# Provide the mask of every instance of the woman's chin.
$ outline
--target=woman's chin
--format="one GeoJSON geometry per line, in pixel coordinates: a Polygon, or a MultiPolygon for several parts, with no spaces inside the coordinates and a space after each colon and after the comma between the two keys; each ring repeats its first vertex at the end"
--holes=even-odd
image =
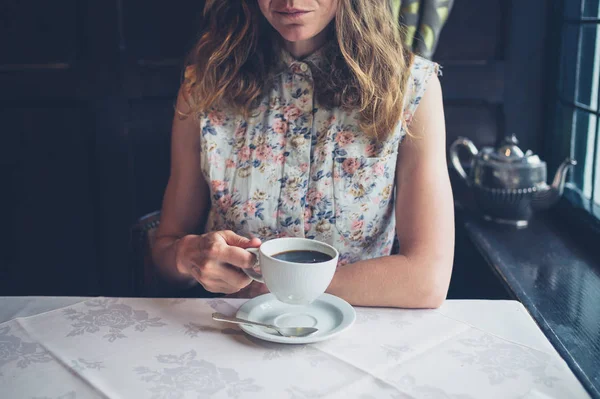
{"type": "Polygon", "coordinates": [[[287,26],[277,29],[283,39],[289,42],[302,42],[311,39],[316,36],[317,32],[304,26],[296,25],[287,26]]]}

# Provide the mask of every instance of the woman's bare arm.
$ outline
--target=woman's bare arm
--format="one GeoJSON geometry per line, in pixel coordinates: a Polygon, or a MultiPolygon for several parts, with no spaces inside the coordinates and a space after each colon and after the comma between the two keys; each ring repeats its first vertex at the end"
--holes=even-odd
{"type": "Polygon", "coordinates": [[[178,95],[175,115],[172,126],[171,155],[171,165],[170,176],[163,200],[160,224],[152,251],[154,261],[165,278],[173,282],[181,282],[194,281],[188,276],[184,276],[176,268],[176,242],[181,238],[194,232],[205,223],[207,212],[209,208],[209,190],[200,168],[200,135],[198,123],[191,113],[192,109],[185,94],[185,82],[178,95]]]}
{"type": "Polygon", "coordinates": [[[153,259],[165,279],[173,283],[188,284],[198,281],[209,291],[228,294],[235,293],[250,284],[251,280],[241,269],[252,267],[254,262],[254,256],[243,249],[260,246],[260,240],[242,237],[231,231],[219,231],[198,235],[198,229],[204,226],[210,205],[209,188],[201,170],[200,130],[189,104],[185,81],[177,102],[177,110],[172,129],[172,142],[171,171],[163,202],[161,221],[153,248],[153,259]]]}
{"type": "Polygon", "coordinates": [[[410,126],[413,137],[407,137],[400,147],[396,175],[396,228],[401,247],[401,254],[356,263],[339,268],[328,290],[332,294],[342,297],[354,305],[426,308],[439,307],[446,297],[451,274],[454,252],[454,219],[453,198],[446,161],[446,137],[441,87],[438,77],[432,77],[410,126]]]}

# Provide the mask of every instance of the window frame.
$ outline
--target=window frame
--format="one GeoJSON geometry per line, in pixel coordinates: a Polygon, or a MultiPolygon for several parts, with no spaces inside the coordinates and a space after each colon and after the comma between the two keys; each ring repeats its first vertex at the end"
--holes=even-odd
{"type": "MultiPolygon", "coordinates": [[[[573,172],[569,174],[564,194],[556,208],[556,216],[564,220],[568,220],[568,225],[585,234],[590,233],[596,238],[600,239],[600,189],[597,185],[600,176],[596,176],[600,168],[600,92],[595,99],[595,104],[586,105],[578,102],[582,38],[582,27],[591,24],[598,26],[596,41],[600,44],[600,16],[592,18],[583,16],[583,10],[586,0],[578,0],[578,17],[565,16],[567,2],[574,0],[555,0],[550,10],[548,29],[548,75],[549,100],[546,109],[546,115],[553,116],[547,119],[545,132],[552,132],[544,137],[544,155],[548,160],[549,170],[554,171],[566,157],[578,158],[574,156],[576,139],[576,124],[577,112],[581,112],[585,115],[593,115],[595,119],[592,154],[591,187],[591,194],[589,199],[573,181],[573,172]],[[563,66],[564,43],[567,39],[566,26],[573,26],[577,28],[576,38],[577,48],[575,52],[577,56],[574,70],[573,91],[568,93],[573,99],[566,98],[564,87],[566,78],[563,66]],[[568,140],[563,136],[568,135],[568,140]]],[[[596,46],[596,51],[600,51],[600,46],[596,46]]],[[[584,167],[580,161],[579,167],[584,167]]]]}

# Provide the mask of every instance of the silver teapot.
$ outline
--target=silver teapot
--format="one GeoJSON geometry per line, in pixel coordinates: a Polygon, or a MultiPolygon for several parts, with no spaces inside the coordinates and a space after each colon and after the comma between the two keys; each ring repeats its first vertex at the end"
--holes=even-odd
{"type": "Polygon", "coordinates": [[[485,219],[499,223],[512,225],[518,227],[526,227],[534,211],[547,208],[556,203],[563,193],[567,171],[576,164],[575,160],[568,158],[559,166],[551,186],[546,183],[547,175],[546,163],[541,160],[529,150],[525,153],[519,148],[517,138],[513,135],[505,138],[497,148],[484,147],[480,152],[471,141],[465,138],[458,138],[451,146],[449,151],[452,164],[458,173],[474,191],[475,199],[485,219]],[[460,162],[458,151],[461,147],[465,147],[472,155],[470,173],[467,175],[460,162]]]}

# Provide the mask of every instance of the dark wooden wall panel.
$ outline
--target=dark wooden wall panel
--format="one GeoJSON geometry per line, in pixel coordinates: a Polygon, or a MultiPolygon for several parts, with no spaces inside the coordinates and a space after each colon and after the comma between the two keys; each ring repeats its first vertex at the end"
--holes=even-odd
{"type": "Polygon", "coordinates": [[[498,0],[463,0],[455,2],[450,18],[442,33],[435,59],[445,67],[442,81],[447,117],[448,145],[459,136],[466,136],[478,144],[493,145],[506,135],[515,133],[526,149],[540,150],[542,135],[543,82],[546,77],[544,73],[545,52],[546,14],[548,5],[545,0],[529,0],[525,2],[498,0]]]}
{"type": "MultiPolygon", "coordinates": [[[[4,212],[10,215],[12,239],[1,251],[11,254],[9,258],[18,261],[11,272],[16,281],[24,282],[28,294],[78,295],[99,292],[98,282],[93,211],[94,203],[91,187],[93,180],[90,155],[89,110],[72,104],[61,104],[33,106],[29,105],[4,106],[0,111],[4,135],[15,137],[9,178],[12,185],[3,195],[9,196],[4,212]]],[[[3,293],[19,294],[19,287],[9,281],[0,281],[3,293]]]]}
{"type": "Polygon", "coordinates": [[[447,104],[457,101],[471,100],[477,102],[483,101],[494,104],[501,103],[504,101],[505,91],[505,64],[503,61],[481,62],[479,63],[466,61],[462,62],[442,62],[443,74],[442,80],[444,99],[447,104]]]}
{"type": "MultiPolygon", "coordinates": [[[[548,2],[544,0],[530,0],[526,2],[499,0],[462,0],[455,2],[450,18],[442,33],[435,59],[445,67],[442,83],[446,108],[451,108],[457,104],[470,104],[479,108],[489,106],[489,112],[499,115],[495,120],[489,119],[484,120],[476,115],[470,116],[477,121],[466,129],[460,129],[451,118],[448,122],[448,146],[456,136],[466,136],[476,142],[492,144],[502,139],[505,135],[515,133],[525,148],[540,151],[542,136],[543,81],[546,77],[544,65],[546,61],[545,42],[548,2]],[[496,132],[495,140],[491,140],[490,131],[496,132]],[[484,125],[492,123],[496,126],[484,125]]],[[[470,117],[464,114],[460,118],[463,122],[470,117]]]]}
{"type": "Polygon", "coordinates": [[[32,67],[47,64],[69,64],[76,58],[77,18],[77,9],[82,3],[76,0],[37,1],[33,0],[3,0],[0,4],[0,62],[0,68],[19,68],[24,65],[32,67]]]}
{"type": "Polygon", "coordinates": [[[501,59],[504,52],[507,8],[510,2],[506,0],[456,0],[453,9],[447,24],[444,28],[436,53],[435,58],[443,62],[452,61],[483,61],[501,59]]]}
{"type": "Polygon", "coordinates": [[[170,168],[170,138],[171,122],[174,114],[173,101],[161,100],[152,101],[133,101],[131,105],[131,116],[129,124],[129,136],[130,136],[133,177],[135,184],[135,196],[134,200],[135,214],[140,216],[154,211],[160,208],[164,191],[168,180],[170,168]]]}
{"type": "Polygon", "coordinates": [[[502,121],[501,106],[492,106],[484,104],[458,103],[447,104],[445,109],[447,132],[447,142],[451,143],[461,136],[470,136],[477,147],[493,145],[499,132],[502,121]]]}
{"type": "Polygon", "coordinates": [[[54,97],[58,94],[74,95],[77,87],[73,70],[76,64],[78,46],[76,38],[83,33],[78,30],[78,13],[82,7],[74,0],[62,0],[55,2],[41,2],[29,0],[22,1],[11,0],[0,3],[0,66],[0,85],[5,93],[10,93],[12,98],[54,97]]]}
{"type": "Polygon", "coordinates": [[[509,2],[504,0],[464,0],[455,2],[450,18],[442,33],[436,54],[434,59],[442,65],[443,75],[441,79],[444,96],[448,146],[460,136],[469,137],[478,147],[494,144],[502,133],[505,124],[503,111],[506,83],[506,62],[504,58],[506,43],[507,18],[509,2]]]}
{"type": "Polygon", "coordinates": [[[122,16],[123,36],[121,45],[125,62],[124,79],[125,92],[128,98],[163,97],[172,97],[176,92],[181,80],[184,57],[196,41],[201,25],[204,1],[184,0],[179,0],[176,7],[172,3],[158,2],[149,2],[142,0],[122,2],[122,16]],[[144,14],[138,11],[144,7],[144,14]]]}
{"type": "Polygon", "coordinates": [[[110,278],[105,276],[107,256],[104,245],[107,241],[101,224],[103,213],[111,213],[103,201],[106,187],[100,185],[106,171],[98,167],[96,146],[106,134],[97,121],[111,118],[99,112],[99,100],[115,94],[120,86],[117,11],[115,2],[60,0],[49,2],[27,0],[0,2],[0,118],[2,158],[0,176],[4,189],[0,205],[7,215],[0,243],[1,260],[0,294],[78,295],[94,295],[108,292],[110,278]]]}
{"type": "Polygon", "coordinates": [[[204,1],[190,0],[181,0],[171,3],[159,1],[135,0],[128,0],[122,2],[124,40],[127,47],[127,55],[139,61],[160,63],[170,59],[180,60],[194,42],[201,22],[201,17],[204,1]]]}
{"type": "Polygon", "coordinates": [[[522,147],[538,153],[542,150],[543,126],[544,87],[548,78],[547,74],[549,70],[546,65],[548,58],[545,38],[547,34],[546,28],[550,3],[546,0],[530,0],[511,3],[511,28],[508,35],[508,42],[506,48],[506,57],[507,61],[505,98],[506,128],[506,134],[516,134],[520,139],[522,147]]]}
{"type": "Polygon", "coordinates": [[[102,275],[106,292],[112,295],[131,295],[134,277],[129,264],[130,239],[130,228],[140,216],[160,208],[169,170],[170,134],[174,103],[181,78],[184,56],[195,40],[204,1],[179,0],[173,3],[133,0],[117,2],[120,91],[116,97],[102,102],[98,108],[100,130],[105,133],[97,138],[97,168],[101,171],[99,185],[103,198],[103,207],[100,213],[103,240],[101,244],[104,268],[102,275]]]}
{"type": "Polygon", "coordinates": [[[162,65],[152,64],[129,64],[126,68],[125,76],[127,77],[124,83],[124,91],[128,99],[133,99],[154,98],[158,97],[173,100],[176,96],[179,86],[182,80],[183,64],[181,60],[174,59],[162,65]]]}

